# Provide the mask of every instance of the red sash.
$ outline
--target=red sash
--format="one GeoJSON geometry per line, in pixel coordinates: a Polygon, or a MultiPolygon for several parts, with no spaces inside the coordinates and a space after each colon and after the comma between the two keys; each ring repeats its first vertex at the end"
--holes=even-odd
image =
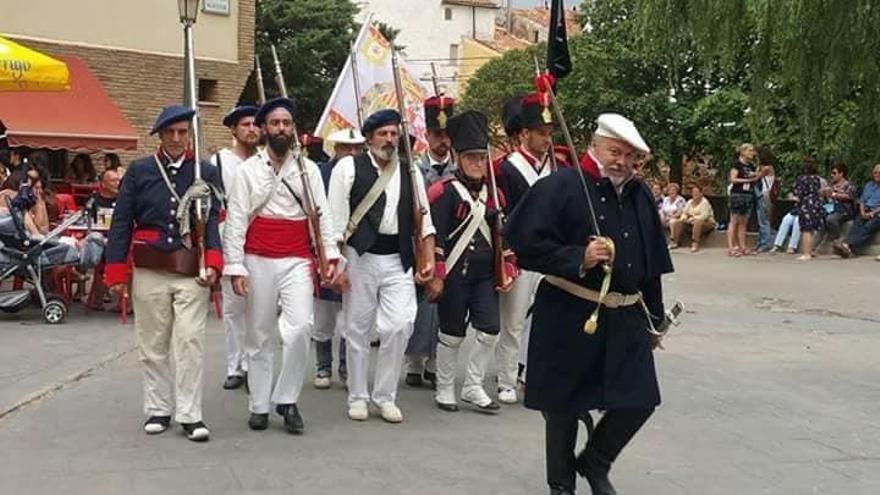
{"type": "Polygon", "coordinates": [[[308,221],[304,219],[300,220],[277,219],[262,217],[257,217],[252,220],[247,231],[244,249],[246,253],[269,258],[277,258],[296,257],[310,259],[312,256],[308,221]]]}

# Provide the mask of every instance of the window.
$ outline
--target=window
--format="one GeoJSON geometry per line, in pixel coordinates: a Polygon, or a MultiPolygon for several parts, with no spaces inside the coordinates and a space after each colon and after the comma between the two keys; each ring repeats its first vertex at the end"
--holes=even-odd
{"type": "Polygon", "coordinates": [[[206,103],[218,103],[218,95],[217,80],[209,79],[198,79],[198,101],[206,103]]]}
{"type": "Polygon", "coordinates": [[[453,16],[452,9],[447,7],[444,12],[445,20],[448,21],[452,20],[453,18],[453,16]]]}
{"type": "Polygon", "coordinates": [[[450,63],[454,64],[458,62],[459,54],[459,45],[457,44],[451,44],[449,50],[449,55],[450,63]]]}

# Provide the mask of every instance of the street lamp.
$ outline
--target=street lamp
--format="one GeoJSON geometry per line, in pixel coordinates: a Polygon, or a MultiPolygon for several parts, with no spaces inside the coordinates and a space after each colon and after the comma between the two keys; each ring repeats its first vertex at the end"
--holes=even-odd
{"type": "Polygon", "coordinates": [[[195,24],[198,14],[200,0],[178,0],[178,7],[181,23],[190,25],[195,24]]]}
{"type": "MultiPolygon", "coordinates": [[[[195,111],[191,124],[192,134],[192,149],[194,157],[194,187],[202,184],[200,153],[200,130],[195,70],[195,58],[193,44],[193,26],[196,22],[200,0],[177,0],[181,24],[184,28],[184,59],[185,63],[184,78],[184,104],[195,111]]],[[[196,235],[204,236],[204,228],[206,215],[204,208],[207,204],[200,195],[195,197],[196,229],[196,235]]],[[[199,241],[199,276],[204,279],[206,274],[204,255],[204,237],[202,237],[199,241]]]]}

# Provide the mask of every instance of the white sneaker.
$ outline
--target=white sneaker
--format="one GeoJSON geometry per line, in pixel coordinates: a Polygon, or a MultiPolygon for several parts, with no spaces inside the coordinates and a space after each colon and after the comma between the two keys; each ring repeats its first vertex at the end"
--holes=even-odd
{"type": "Polygon", "coordinates": [[[367,404],[365,401],[357,401],[349,404],[348,415],[351,420],[356,421],[363,421],[367,420],[369,416],[369,412],[367,404]]]}
{"type": "Polygon", "coordinates": [[[511,388],[499,388],[498,393],[498,398],[499,402],[506,404],[516,404],[518,401],[516,390],[511,388]]]}
{"type": "Polygon", "coordinates": [[[384,402],[386,403],[379,404],[379,406],[382,418],[387,422],[392,423],[400,423],[404,420],[401,410],[392,402],[384,402]]]}
{"type": "Polygon", "coordinates": [[[317,389],[329,389],[331,386],[331,377],[326,377],[316,376],[314,380],[314,387],[317,389]]]}
{"type": "Polygon", "coordinates": [[[462,402],[470,405],[479,412],[494,414],[500,412],[500,407],[496,402],[491,399],[482,387],[467,387],[469,388],[462,388],[461,397],[462,402]]]}

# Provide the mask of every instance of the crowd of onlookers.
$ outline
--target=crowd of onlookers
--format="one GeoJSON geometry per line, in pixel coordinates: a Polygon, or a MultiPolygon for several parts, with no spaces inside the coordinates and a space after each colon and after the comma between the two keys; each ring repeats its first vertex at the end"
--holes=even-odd
{"type": "MultiPolygon", "coordinates": [[[[847,179],[848,168],[842,163],[833,163],[827,179],[820,175],[816,161],[811,157],[804,157],[800,175],[796,178],[786,199],[794,203],[792,209],[784,215],[774,237],[771,222],[774,204],[779,198],[782,185],[775,172],[775,157],[769,148],[745,143],[738,147],[735,159],[728,176],[728,204],[729,216],[726,228],[727,254],[732,257],[781,252],[792,254],[800,253],[799,260],[811,260],[822,243],[831,243],[835,253],[842,257],[850,257],[867,247],[880,227],[880,163],[873,168],[871,180],[859,190],[847,179]],[[757,239],[753,247],[748,247],[746,229],[753,212],[757,223],[757,239]],[[843,236],[844,226],[852,222],[847,234],[843,236]]],[[[720,227],[712,207],[699,186],[692,186],[690,199],[682,198],[679,184],[671,182],[664,189],[658,182],[651,185],[662,223],[667,228],[670,249],[677,249],[690,235],[690,251],[697,252],[707,234],[720,227]]]]}

